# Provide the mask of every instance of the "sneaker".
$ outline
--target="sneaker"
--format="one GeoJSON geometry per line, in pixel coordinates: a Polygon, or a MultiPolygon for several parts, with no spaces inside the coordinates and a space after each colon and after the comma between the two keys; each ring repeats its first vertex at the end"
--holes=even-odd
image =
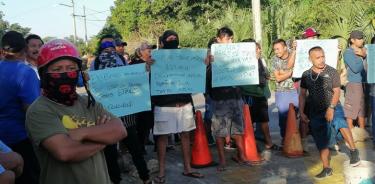
{"type": "Polygon", "coordinates": [[[319,180],[322,179],[327,178],[325,177],[331,176],[333,172],[332,168],[324,168],[319,174],[314,177],[319,180]]]}
{"type": "Polygon", "coordinates": [[[355,150],[350,150],[350,165],[353,167],[358,166],[360,163],[359,153],[357,149],[353,149],[355,150]]]}

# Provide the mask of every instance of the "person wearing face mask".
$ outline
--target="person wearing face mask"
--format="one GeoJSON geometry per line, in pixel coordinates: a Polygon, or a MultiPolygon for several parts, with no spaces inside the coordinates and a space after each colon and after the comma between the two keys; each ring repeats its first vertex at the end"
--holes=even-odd
{"type": "Polygon", "coordinates": [[[83,75],[82,68],[82,63],[77,48],[71,43],[65,40],[57,39],[49,42],[42,46],[38,60],[38,70],[41,80],[41,86],[43,90],[43,95],[36,100],[29,108],[26,115],[26,128],[33,142],[34,149],[41,166],[40,184],[47,184],[51,183],[60,184],[79,184],[83,183],[98,184],[110,184],[111,182],[107,171],[107,167],[103,150],[106,145],[113,144],[127,136],[126,130],[122,124],[121,120],[105,110],[101,104],[96,102],[87,87],[86,81],[84,80],[85,87],[88,95],[84,96],[77,94],[75,87],[77,83],[79,75],[83,75]]]}
{"type": "Polygon", "coordinates": [[[40,47],[44,44],[44,43],[40,36],[39,36],[35,34],[29,34],[25,39],[27,47],[26,48],[26,64],[30,66],[36,73],[39,79],[39,76],[37,70],[37,59],[39,52],[40,47]]]}
{"type": "Polygon", "coordinates": [[[22,34],[15,31],[9,31],[1,38],[1,45],[4,56],[4,60],[0,61],[0,88],[3,90],[0,90],[0,139],[14,151],[20,154],[24,159],[24,171],[21,176],[16,179],[16,183],[24,183],[37,184],[39,179],[39,165],[32,148],[32,145],[25,129],[25,117],[26,111],[29,107],[40,94],[40,83],[33,69],[25,64],[25,55],[26,43],[22,34]]]}
{"type": "MultiPolygon", "coordinates": [[[[139,142],[138,135],[136,127],[137,123],[137,114],[132,114],[121,117],[121,119],[128,132],[128,137],[121,141],[128,149],[132,157],[133,162],[137,169],[139,176],[144,183],[150,183],[149,171],[147,167],[147,164],[143,156],[142,147],[139,142]]],[[[99,54],[94,62],[94,66],[93,70],[99,70],[108,68],[121,67],[128,65],[124,58],[116,52],[115,47],[114,39],[112,35],[104,35],[100,41],[99,54]]],[[[120,168],[117,161],[118,156],[117,143],[116,144],[110,145],[105,148],[105,153],[108,170],[111,180],[115,184],[120,183],[121,179],[121,173],[120,168]]]]}
{"type": "MultiPolygon", "coordinates": [[[[170,95],[152,96],[152,102],[154,106],[154,123],[153,134],[157,136],[157,149],[159,164],[159,172],[158,176],[154,178],[154,183],[165,183],[165,165],[166,149],[168,141],[168,135],[179,133],[181,138],[182,151],[184,167],[183,175],[188,177],[201,178],[205,176],[200,173],[193,172],[190,163],[190,132],[196,128],[193,112],[192,99],[191,94],[174,94],[170,95]],[[173,130],[167,127],[177,127],[173,130]]],[[[178,49],[179,43],[179,38],[177,33],[171,30],[167,30],[161,35],[160,40],[164,49],[178,49]]]]}
{"type": "MultiPolygon", "coordinates": [[[[226,168],[226,161],[224,153],[224,148],[225,138],[229,136],[234,139],[237,147],[237,154],[231,158],[242,165],[250,166],[254,163],[247,161],[244,153],[243,140],[242,136],[244,131],[243,128],[243,103],[241,95],[241,90],[237,87],[222,87],[212,88],[212,67],[211,63],[215,61],[213,57],[209,52],[206,59],[207,68],[206,77],[207,92],[211,99],[212,121],[212,132],[216,139],[216,144],[219,157],[219,165],[217,169],[218,172],[223,172],[226,168]]],[[[225,44],[232,43],[234,33],[230,28],[226,27],[221,27],[217,32],[216,36],[216,40],[218,44],[225,44]]]]}

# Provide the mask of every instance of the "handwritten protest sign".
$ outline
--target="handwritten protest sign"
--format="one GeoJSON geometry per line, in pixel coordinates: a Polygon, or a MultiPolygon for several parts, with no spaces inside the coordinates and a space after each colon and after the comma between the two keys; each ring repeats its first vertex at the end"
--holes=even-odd
{"type": "Polygon", "coordinates": [[[212,86],[214,87],[231,86],[244,85],[259,84],[258,67],[258,62],[256,58],[255,43],[232,43],[228,44],[212,44],[211,51],[214,58],[214,62],[212,64],[212,86]]]}
{"type": "Polygon", "coordinates": [[[370,45],[366,45],[367,51],[367,79],[368,83],[372,83],[371,84],[375,83],[375,44],[368,44],[370,45]]]}
{"type": "Polygon", "coordinates": [[[102,70],[92,71],[89,72],[90,79],[89,83],[90,85],[90,89],[96,100],[102,103],[105,109],[112,113],[118,117],[139,112],[146,111],[151,109],[150,95],[148,74],[145,70],[145,64],[137,64],[134,65],[112,68],[102,70]]]}
{"type": "Polygon", "coordinates": [[[206,68],[204,61],[207,53],[207,49],[175,49],[169,50],[163,49],[165,50],[157,50],[152,52],[152,56],[155,62],[151,67],[151,96],[172,94],[193,93],[200,93],[205,92],[206,68]]]}
{"type": "Polygon", "coordinates": [[[301,78],[303,72],[311,68],[312,64],[310,60],[309,59],[309,55],[308,51],[312,48],[316,46],[319,46],[323,48],[325,54],[325,58],[326,64],[334,68],[338,67],[337,66],[338,56],[338,40],[336,39],[331,39],[329,40],[297,40],[296,56],[294,68],[293,73],[293,77],[296,78],[301,78]]]}

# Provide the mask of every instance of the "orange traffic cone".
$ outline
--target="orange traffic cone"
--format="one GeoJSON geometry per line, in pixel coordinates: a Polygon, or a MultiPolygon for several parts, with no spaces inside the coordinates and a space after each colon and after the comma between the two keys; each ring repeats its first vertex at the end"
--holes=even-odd
{"type": "Polygon", "coordinates": [[[296,114],[294,106],[291,102],[289,105],[289,109],[287,119],[286,131],[284,141],[283,152],[285,156],[292,158],[294,158],[303,156],[303,149],[302,145],[299,131],[297,127],[296,116],[296,114]]]}
{"type": "Polygon", "coordinates": [[[208,143],[204,126],[203,124],[202,115],[200,111],[196,111],[196,128],[195,132],[194,143],[192,147],[191,166],[194,168],[201,168],[210,166],[214,165],[208,143]]]}
{"type": "Polygon", "coordinates": [[[263,160],[260,156],[257,151],[256,143],[254,134],[254,130],[252,124],[249,107],[249,105],[245,104],[243,107],[244,127],[244,133],[243,137],[244,147],[245,156],[247,160],[254,164],[260,164],[263,160]]]}

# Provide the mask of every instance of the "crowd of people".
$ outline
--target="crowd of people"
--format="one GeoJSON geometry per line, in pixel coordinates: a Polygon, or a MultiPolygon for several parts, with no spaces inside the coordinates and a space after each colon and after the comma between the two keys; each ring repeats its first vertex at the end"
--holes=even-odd
{"type": "MultiPolygon", "coordinates": [[[[190,161],[191,134],[196,127],[192,94],[179,94],[151,96],[152,110],[120,117],[116,117],[104,108],[91,94],[88,84],[89,77],[85,70],[93,71],[142,63],[146,63],[146,71],[152,72],[153,59],[151,53],[152,49],[178,49],[180,44],[179,34],[172,30],[167,30],[159,38],[158,48],[145,42],[141,43],[131,58],[125,51],[126,42],[109,34],[100,38],[94,60],[85,65],[76,47],[66,40],[56,39],[45,43],[38,35],[32,34],[26,36],[14,31],[8,31],[1,39],[0,82],[0,151],[0,183],[39,183],[43,184],[54,183],[112,183],[117,184],[121,182],[121,172],[118,162],[119,154],[118,143],[124,145],[128,151],[143,183],[166,183],[166,154],[170,148],[172,134],[175,141],[181,143],[183,166],[182,176],[202,179],[204,175],[192,169],[190,161]],[[147,152],[145,147],[152,132],[159,168],[158,175],[151,179],[144,156],[147,152]],[[76,92],[77,85],[83,87],[87,90],[85,96],[76,92]]],[[[252,121],[255,125],[255,137],[264,142],[266,152],[281,152],[284,141],[289,104],[293,104],[299,115],[301,135],[304,146],[309,133],[313,137],[323,165],[322,171],[314,177],[321,179],[332,175],[333,170],[330,165],[330,151],[342,139],[350,150],[350,165],[354,167],[360,164],[359,152],[354,143],[358,141],[364,141],[369,138],[366,128],[366,118],[372,121],[372,133],[375,133],[375,119],[369,117],[374,113],[375,96],[374,85],[366,84],[367,56],[364,40],[364,34],[360,31],[355,30],[350,33],[348,48],[338,48],[343,53],[338,62],[346,64],[339,71],[326,64],[326,51],[318,46],[310,49],[308,55],[313,67],[303,73],[302,78],[294,78],[293,73],[296,57],[297,41],[291,41],[289,45],[284,39],[276,39],[272,45],[274,55],[268,67],[263,57],[261,45],[252,39],[246,39],[241,42],[253,42],[256,46],[256,58],[258,62],[259,84],[242,86],[212,87],[212,72],[211,67],[215,59],[210,50],[212,44],[224,44],[233,43],[235,33],[228,27],[221,27],[208,43],[207,57],[203,62],[207,65],[206,76],[206,109],[204,120],[210,144],[216,144],[219,163],[216,171],[221,172],[226,170],[225,148],[235,147],[238,151],[231,159],[245,167],[258,163],[250,162],[245,155],[243,138],[244,130],[243,105],[249,103],[252,121]],[[275,81],[275,103],[278,110],[278,119],[282,141],[280,145],[275,144],[271,137],[269,125],[268,100],[271,95],[269,84],[270,80],[275,81]],[[366,106],[365,99],[371,99],[371,107],[366,106]],[[340,103],[340,96],[344,94],[346,98],[340,103]]],[[[302,34],[301,39],[319,39],[319,34],[314,28],[308,28],[302,34]]],[[[375,37],[370,41],[374,45],[375,37]]]]}

